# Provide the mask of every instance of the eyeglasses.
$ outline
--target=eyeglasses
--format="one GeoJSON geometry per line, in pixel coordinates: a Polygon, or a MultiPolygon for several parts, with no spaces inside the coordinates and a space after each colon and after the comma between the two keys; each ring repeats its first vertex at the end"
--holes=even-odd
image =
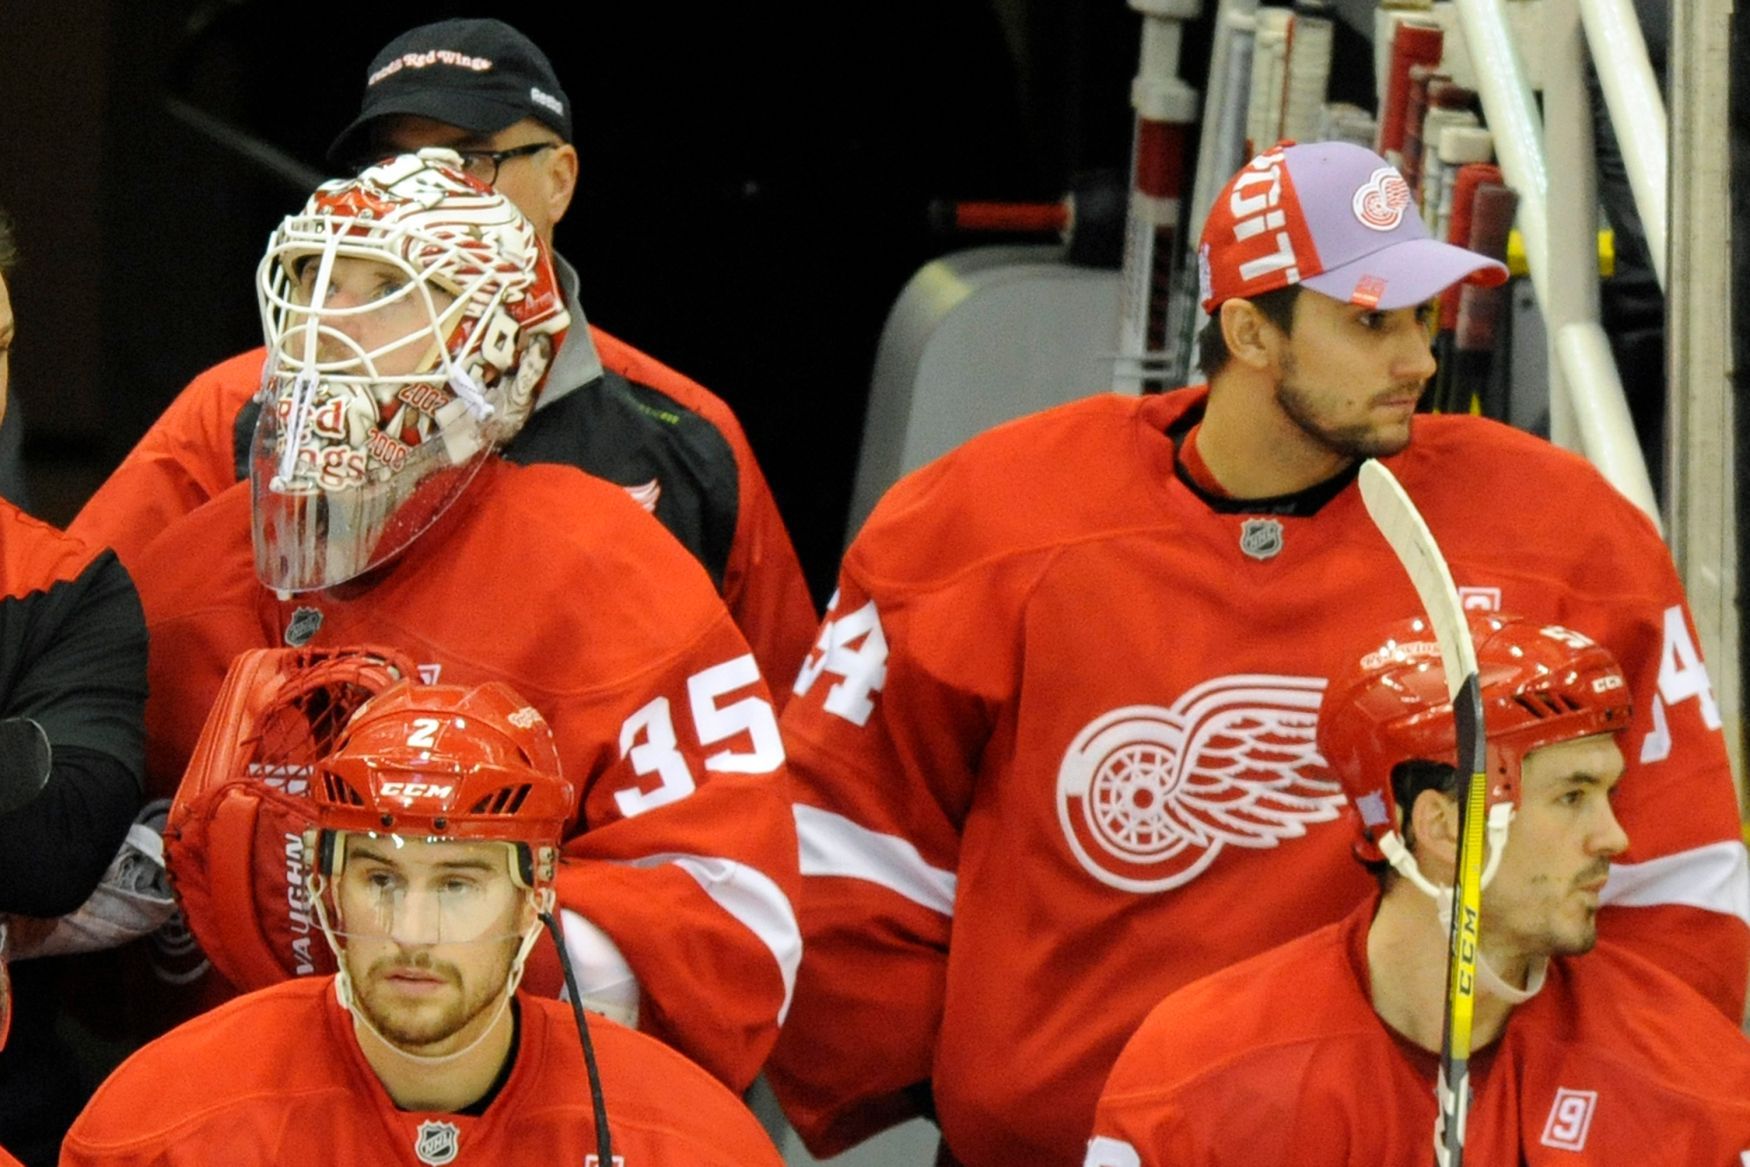
{"type": "Polygon", "coordinates": [[[546,141],[527,144],[500,151],[460,150],[455,151],[462,158],[462,169],[468,175],[490,185],[494,185],[500,168],[505,161],[516,158],[530,156],[562,144],[556,141],[546,141]]]}

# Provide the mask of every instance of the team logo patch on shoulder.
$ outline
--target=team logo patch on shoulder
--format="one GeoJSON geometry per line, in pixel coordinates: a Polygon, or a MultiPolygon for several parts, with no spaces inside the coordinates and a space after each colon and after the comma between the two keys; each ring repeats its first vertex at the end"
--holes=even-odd
{"type": "Polygon", "coordinates": [[[1250,518],[1242,522],[1240,534],[1240,548],[1244,554],[1261,561],[1274,557],[1284,548],[1284,528],[1280,520],[1272,518],[1250,518]]]}
{"type": "Polygon", "coordinates": [[[1138,893],[1160,892],[1187,884],[1208,868],[1226,847],[1269,848],[1305,834],[1309,825],[1335,819],[1344,803],[1340,785],[1321,776],[1326,768],[1315,744],[1317,713],[1326,682],[1323,678],[1268,675],[1233,675],[1205,682],[1184,693],[1171,707],[1131,706],[1112,710],[1089,723],[1071,743],[1060,764],[1056,795],[1057,816],[1072,852],[1087,873],[1106,886],[1138,893]]]}
{"type": "Polygon", "coordinates": [[[436,1167],[441,1167],[454,1161],[459,1153],[459,1129],[457,1124],[434,1120],[429,1120],[421,1123],[417,1130],[414,1145],[415,1156],[423,1163],[436,1167]]]}
{"type": "Polygon", "coordinates": [[[1499,611],[1502,605],[1501,588],[1493,586],[1459,586],[1457,590],[1463,609],[1467,611],[1499,611]]]}
{"type": "Polygon", "coordinates": [[[1584,1148],[1598,1099],[1597,1091],[1558,1088],[1540,1140],[1542,1144],[1557,1149],[1578,1152],[1584,1148]]]}
{"type": "Polygon", "coordinates": [[[639,505],[648,512],[654,513],[662,492],[659,479],[654,478],[643,484],[628,486],[624,488],[632,499],[639,505]]]}

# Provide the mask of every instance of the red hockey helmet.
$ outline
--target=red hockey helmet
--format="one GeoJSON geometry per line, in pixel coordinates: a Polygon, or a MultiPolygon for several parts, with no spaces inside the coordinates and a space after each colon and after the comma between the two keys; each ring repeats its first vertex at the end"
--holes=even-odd
{"type": "MultiPolygon", "coordinates": [[[[1317,734],[1321,751],[1343,785],[1359,832],[1358,853],[1369,862],[1384,859],[1379,843],[1384,836],[1401,832],[1402,818],[1390,781],[1393,767],[1410,759],[1456,762],[1456,729],[1438,645],[1427,620],[1416,618],[1394,624],[1332,680],[1325,693],[1317,734]]],[[[1469,624],[1477,656],[1486,736],[1487,806],[1518,806],[1523,758],[1540,747],[1590,735],[1621,732],[1629,722],[1632,699],[1624,676],[1612,653],[1574,630],[1498,613],[1472,612],[1469,624]]]]}
{"type": "Polygon", "coordinates": [[[251,463],[256,571],[268,587],[291,593],[340,584],[390,560],[428,528],[464,490],[488,453],[516,434],[528,417],[570,321],[547,247],[511,200],[461,172],[461,157],[445,149],[429,149],[383,160],[355,177],[326,183],[275,231],[259,269],[258,292],[268,353],[251,463]]]}
{"type": "Polygon", "coordinates": [[[563,778],[556,744],[544,718],[506,685],[494,682],[472,688],[402,683],[378,696],[352,718],[333,753],[319,764],[311,792],[316,822],[318,863],[329,876],[343,856],[335,841],[347,833],[396,836],[431,841],[494,841],[512,844],[517,858],[512,873],[522,887],[539,887],[551,882],[563,833],[577,806],[578,790],[563,778]]]}

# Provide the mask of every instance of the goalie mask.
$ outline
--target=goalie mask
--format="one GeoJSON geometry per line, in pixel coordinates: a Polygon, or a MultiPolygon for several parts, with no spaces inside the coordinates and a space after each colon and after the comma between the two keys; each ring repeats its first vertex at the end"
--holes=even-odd
{"type": "Polygon", "coordinates": [[[510,200],[461,173],[459,157],[449,150],[429,149],[385,160],[353,178],[326,183],[274,233],[259,270],[258,291],[268,352],[251,464],[256,571],[266,586],[285,593],[324,588],[357,577],[398,555],[455,501],[488,455],[522,427],[570,322],[548,251],[510,200]]]}
{"type": "MultiPolygon", "coordinates": [[[[1399,622],[1328,685],[1319,722],[1319,746],[1344,788],[1358,831],[1357,853],[1367,862],[1386,860],[1421,887],[1425,883],[1402,842],[1403,811],[1392,788],[1392,770],[1398,763],[1416,759],[1453,764],[1456,759],[1456,726],[1438,645],[1428,622],[1420,618],[1399,622]]],[[[1629,722],[1632,700],[1623,674],[1611,652],[1573,630],[1498,613],[1472,612],[1468,620],[1477,656],[1486,741],[1486,798],[1489,852],[1485,886],[1496,869],[1519,796],[1524,757],[1541,747],[1586,736],[1621,732],[1629,722]]]]}

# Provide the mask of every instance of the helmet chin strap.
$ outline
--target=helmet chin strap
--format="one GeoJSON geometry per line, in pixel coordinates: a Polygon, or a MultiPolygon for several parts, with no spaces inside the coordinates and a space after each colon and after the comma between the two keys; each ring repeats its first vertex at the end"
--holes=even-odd
{"type": "MultiPolygon", "coordinates": [[[[1378,840],[1378,846],[1393,868],[1434,901],[1442,934],[1449,934],[1452,926],[1453,892],[1451,887],[1437,887],[1422,873],[1414,857],[1404,844],[1396,831],[1389,831],[1378,840]]],[[[1541,958],[1529,968],[1525,988],[1514,988],[1501,977],[1479,949],[1477,956],[1477,968],[1479,984],[1489,995],[1515,1006],[1528,1000],[1541,990],[1547,971],[1548,957],[1541,958]]],[[[1515,808],[1511,803],[1501,802],[1489,809],[1486,826],[1488,854],[1481,880],[1483,890],[1490,885],[1499,868],[1515,808]]]]}
{"type": "Polygon", "coordinates": [[[536,918],[525,931],[491,1019],[474,1039],[459,1050],[443,1055],[424,1055],[405,1050],[382,1033],[359,1006],[343,949],[330,923],[324,901],[327,882],[323,875],[313,871],[306,876],[306,885],[322,931],[337,960],[336,993],[339,1001],[352,1015],[356,1024],[369,1032],[387,1049],[401,1058],[422,1065],[435,1066],[450,1063],[465,1057],[481,1044],[492,1031],[507,1008],[525,972],[526,960],[542,931],[542,916],[552,911],[555,897],[552,887],[544,887],[535,892],[536,918]]]}

